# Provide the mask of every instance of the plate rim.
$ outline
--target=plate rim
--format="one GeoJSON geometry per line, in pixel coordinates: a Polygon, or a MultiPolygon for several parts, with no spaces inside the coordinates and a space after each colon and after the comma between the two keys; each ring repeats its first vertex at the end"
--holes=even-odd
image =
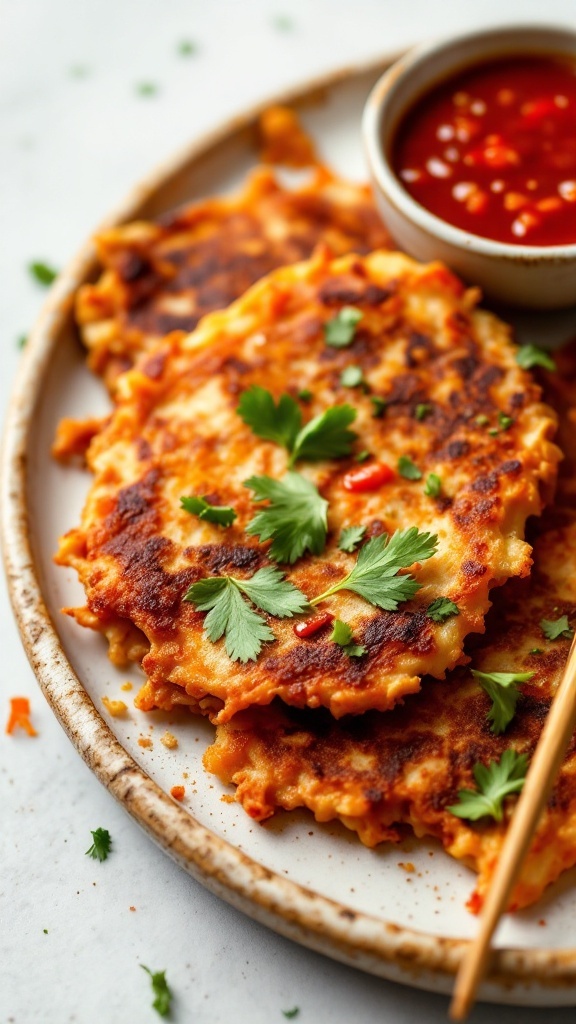
{"type": "MultiPolygon", "coordinates": [[[[43,597],[42,583],[30,541],[27,502],[28,443],[44,375],[71,311],[75,292],[97,269],[95,246],[90,238],[61,272],[33,326],[13,388],[4,427],[1,460],[1,524],[3,555],[10,599],[24,648],[42,691],[72,743],[92,771],[150,837],[200,883],[254,920],[303,945],[372,974],[428,990],[448,992],[469,941],[444,937],[402,926],[346,906],[268,869],[199,822],[160,788],[125,750],[105,722],[68,661],[43,597]]],[[[360,63],[348,65],[276,93],[193,140],[141,180],[98,226],[99,231],[133,219],[158,190],[235,134],[254,126],[260,114],[271,105],[303,103],[317,93],[380,69],[384,71],[401,54],[394,53],[360,63]]],[[[562,1005],[541,1000],[548,993],[576,985],[576,948],[554,949],[508,947],[495,950],[491,971],[479,995],[486,1001],[533,1005],[562,1005]],[[535,983],[543,988],[535,994],[531,989],[535,983]]]]}

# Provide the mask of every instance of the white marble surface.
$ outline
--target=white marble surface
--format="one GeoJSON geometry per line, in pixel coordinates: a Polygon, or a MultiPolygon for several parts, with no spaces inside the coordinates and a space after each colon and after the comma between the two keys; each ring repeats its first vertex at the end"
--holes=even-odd
{"type": "MultiPolygon", "coordinates": [[[[418,39],[461,27],[524,19],[574,21],[575,0],[506,0],[402,0],[234,0],[75,0],[0,0],[0,322],[2,333],[0,402],[6,406],[20,356],[16,338],[30,328],[44,295],[26,272],[27,263],[38,258],[61,267],[99,220],[145,172],[191,138],[264,97],[321,72],[392,51],[418,39]],[[199,44],[195,56],[178,56],[178,43],[187,38],[199,44]],[[143,98],[136,89],[143,81],[157,85],[156,95],[143,98]],[[290,18],[289,27],[280,28],[275,19],[290,18]]],[[[0,729],[7,718],[9,695],[29,695],[38,738],[0,736],[0,1024],[103,1024],[160,1020],[152,1008],[148,981],[138,964],[166,970],[174,995],[173,1021],[197,1024],[271,1024],[285,1020],[282,1011],[298,1005],[301,1024],[445,1021],[447,1000],[380,981],[315,955],[265,930],[206,892],[155,848],[89,772],[65,736],[40,693],[22,651],[4,587],[0,595],[0,729]],[[114,855],[103,865],[84,857],[91,828],[107,827],[114,838],[114,855]]],[[[497,1014],[500,1022],[568,1024],[574,1011],[477,1007],[470,1020],[486,1024],[497,1014]]]]}

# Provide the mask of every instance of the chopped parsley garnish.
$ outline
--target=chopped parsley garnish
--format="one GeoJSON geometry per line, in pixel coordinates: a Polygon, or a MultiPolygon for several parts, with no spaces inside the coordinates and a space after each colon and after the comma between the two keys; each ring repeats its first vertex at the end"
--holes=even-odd
{"type": "Polygon", "coordinates": [[[29,264],[28,267],[29,272],[34,279],[43,286],[49,286],[55,280],[59,272],[44,262],[37,261],[29,264]]]}
{"type": "Polygon", "coordinates": [[[527,755],[518,753],[511,747],[503,753],[499,762],[491,762],[488,767],[480,763],[476,764],[473,769],[474,778],[478,786],[477,790],[463,789],[458,792],[459,803],[446,808],[455,816],[473,821],[488,816],[499,822],[503,819],[503,802],[507,795],[520,792],[523,787],[528,766],[527,755]]]}
{"type": "Polygon", "coordinates": [[[372,453],[366,449],[359,452],[355,457],[355,461],[359,463],[363,463],[372,457],[372,453]]]}
{"type": "Polygon", "coordinates": [[[534,672],[516,673],[497,672],[486,673],[472,669],[472,674],[493,702],[492,707],[487,716],[488,721],[492,723],[491,732],[496,735],[502,734],[514,716],[517,702],[520,694],[516,684],[526,682],[533,678],[534,672]]]}
{"type": "Polygon", "coordinates": [[[191,40],[187,39],[179,42],[178,44],[177,51],[180,56],[186,57],[191,56],[197,53],[199,48],[197,43],[191,40]]]}
{"type": "Polygon", "coordinates": [[[351,306],[345,306],[330,320],[325,323],[324,328],[324,339],[326,344],[331,347],[340,348],[345,348],[349,346],[354,339],[357,325],[361,320],[363,315],[361,311],[355,307],[351,306]]]}
{"type": "Polygon", "coordinates": [[[79,80],[88,77],[90,70],[86,65],[82,65],[78,64],[70,67],[69,71],[70,77],[74,78],[79,80]]]}
{"type": "Polygon", "coordinates": [[[498,414],[498,420],[499,426],[502,431],[506,431],[513,425],[514,419],[508,415],[501,411],[498,414]]]}
{"type": "Polygon", "coordinates": [[[164,971],[154,973],[146,966],[142,964],[140,966],[148,973],[151,979],[151,983],[154,996],[152,1006],[160,1016],[167,1017],[170,1012],[172,995],[165,977],[166,972],[164,971]]]}
{"type": "Polygon", "coordinates": [[[400,603],[409,600],[421,587],[411,574],[398,575],[400,570],[432,557],[437,548],[437,535],[419,532],[416,526],[404,530],[395,532],[390,538],[385,534],[372,538],[360,549],[355,567],[345,577],[310,602],[313,606],[341,590],[353,591],[370,603],[384,610],[395,611],[400,603]]]}
{"type": "Polygon", "coordinates": [[[364,538],[366,531],[366,527],[362,525],[353,525],[342,529],[338,543],[339,550],[349,553],[353,553],[364,538]]]}
{"type": "Polygon", "coordinates": [[[350,365],[343,370],[340,376],[340,384],[343,386],[352,388],[361,387],[367,388],[367,384],[364,377],[362,367],[355,365],[350,365]]]}
{"type": "Polygon", "coordinates": [[[516,361],[519,366],[524,369],[530,369],[536,366],[542,367],[551,371],[555,371],[557,369],[555,361],[549,353],[535,345],[531,344],[527,344],[520,347],[516,354],[516,361]]]}
{"type": "Polygon", "coordinates": [[[478,427],[484,427],[489,423],[489,419],[487,415],[483,414],[480,414],[475,417],[475,422],[478,427]]]}
{"type": "Polygon", "coordinates": [[[349,625],[338,619],[333,622],[333,631],[330,639],[335,643],[341,647],[345,654],[349,657],[360,657],[367,653],[367,648],[363,645],[358,645],[353,642],[353,633],[352,629],[349,625]]]}
{"type": "Polygon", "coordinates": [[[535,648],[530,649],[528,653],[532,655],[538,655],[543,653],[543,649],[535,647],[535,648]]]}
{"type": "Polygon", "coordinates": [[[305,402],[309,402],[313,398],[313,394],[311,390],[307,389],[302,389],[297,392],[297,396],[301,401],[305,402]]]}
{"type": "Polygon", "coordinates": [[[442,487],[442,482],[440,476],[435,473],[430,473],[426,480],[424,488],[424,495],[431,497],[437,497],[440,495],[442,487]]]}
{"type": "Polygon", "coordinates": [[[540,626],[545,637],[551,641],[561,638],[572,639],[574,632],[570,625],[566,614],[556,620],[546,620],[544,619],[540,621],[540,626]]]}
{"type": "Polygon", "coordinates": [[[159,90],[157,85],[152,82],[141,82],[136,85],[136,91],[138,95],[148,98],[157,95],[159,90]]]}
{"type": "Polygon", "coordinates": [[[445,597],[438,597],[427,607],[426,614],[428,618],[437,623],[442,623],[449,618],[460,614],[458,606],[451,600],[445,597]]]}
{"type": "Polygon", "coordinates": [[[189,513],[197,516],[202,519],[215,524],[227,527],[231,525],[238,516],[231,506],[216,506],[209,503],[205,498],[196,496],[189,496],[180,498],[182,508],[189,513]]]}
{"type": "Polygon", "coordinates": [[[300,1011],[299,1007],[295,1007],[289,1010],[282,1010],[283,1016],[288,1019],[294,1019],[299,1015],[300,1011]]]}
{"type": "Polygon", "coordinates": [[[381,397],[376,395],[371,395],[370,400],[373,406],[373,418],[382,418],[386,410],[387,405],[387,401],[381,397]]]}
{"type": "Polygon", "coordinates": [[[195,604],[197,611],[208,611],[204,624],[204,632],[212,643],[224,636],[226,651],[231,660],[245,662],[257,659],[264,642],[275,640],[275,636],[265,619],[257,613],[244,599],[243,594],[259,609],[279,618],[289,618],[309,609],[309,604],[304,594],[284,578],[283,574],[275,567],[267,566],[257,571],[250,579],[239,579],[229,576],[210,577],[199,581],[190,587],[184,597],[185,601],[195,604]]]}
{"type": "Polygon", "coordinates": [[[22,334],[24,335],[20,335],[17,339],[17,348],[22,349],[26,346],[28,339],[27,335],[22,334]]]}
{"type": "Polygon", "coordinates": [[[48,934],[48,929],[44,928],[43,931],[44,934],[48,934]]]}
{"type": "Polygon", "coordinates": [[[243,484],[254,492],[253,498],[254,502],[269,501],[268,505],[258,512],[246,527],[247,534],[258,536],[261,542],[273,540],[267,555],[274,561],[293,563],[306,551],[316,554],[322,553],[326,544],[328,502],[322,498],[314,484],[296,472],[289,470],[281,481],[267,476],[252,477],[243,484]]]}
{"type": "Polygon", "coordinates": [[[111,849],[111,838],[110,833],[105,829],[99,828],[91,832],[93,839],[93,843],[85,853],[89,856],[102,862],[107,859],[111,849]]]}
{"type": "Polygon", "coordinates": [[[415,418],[419,421],[423,421],[432,411],[432,405],[425,403],[421,403],[416,406],[415,413],[415,418]]]}
{"type": "Polygon", "coordinates": [[[277,15],[272,20],[273,27],[282,32],[289,32],[293,30],[295,26],[293,19],[285,15],[277,15]]]}
{"type": "Polygon", "coordinates": [[[423,475],[421,471],[409,456],[403,455],[398,458],[397,469],[400,475],[406,479],[413,481],[416,481],[421,479],[423,475]]]}
{"type": "Polygon", "coordinates": [[[302,426],[302,412],[297,402],[287,394],[281,396],[277,404],[269,391],[258,386],[253,386],[242,394],[237,410],[239,415],[258,437],[278,443],[287,449],[290,454],[289,465],[290,469],[298,459],[316,461],[349,455],[357,434],[347,429],[356,417],[356,410],[348,404],[332,406],[302,426]]]}

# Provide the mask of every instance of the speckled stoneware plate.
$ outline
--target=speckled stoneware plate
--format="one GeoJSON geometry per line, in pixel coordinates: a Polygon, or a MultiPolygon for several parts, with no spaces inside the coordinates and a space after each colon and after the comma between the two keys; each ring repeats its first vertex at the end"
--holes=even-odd
{"type": "MultiPolygon", "coordinates": [[[[27,346],[5,434],[3,488],[4,550],[13,603],[26,649],[45,695],[78,751],[106,786],[155,841],[206,887],[259,921],[298,942],[374,974],[434,991],[448,991],[466,944],[477,924],[463,906],[474,885],[474,876],[445,855],[438,844],[415,841],[368,851],[343,827],[318,825],[305,813],[280,816],[264,826],[255,825],[236,804],[221,801],[224,789],[203,771],[201,757],[212,736],[211,726],[190,716],[145,715],[132,710],[124,720],[106,718],[101,696],[119,697],[127,675],[109,664],[104,642],[59,613],[61,606],[83,602],[74,574],[52,565],[58,535],[77,523],[90,480],[84,471],[61,468],[50,459],[49,447],[60,417],[98,415],[109,407],[102,385],[88,373],[71,321],[72,296],[80,283],[96,275],[93,247],[89,242],[57,282],[27,346]],[[158,741],[167,725],[179,740],[178,750],[168,750],[158,741]],[[186,782],[186,801],[181,805],[168,796],[171,786],[186,782]],[[408,874],[398,864],[410,860],[417,870],[408,874]],[[138,744],[142,735],[153,742],[147,749],[138,744]]],[[[573,1005],[576,995],[576,928],[576,872],[570,872],[551,888],[538,906],[502,921],[491,976],[481,991],[483,999],[529,1005],[573,1005]]],[[[255,160],[252,128],[258,111],[253,111],[197,143],[138,187],[108,223],[158,215],[183,201],[236,187],[255,160]]],[[[327,81],[312,83],[282,100],[297,103],[306,126],[331,164],[350,177],[367,178],[359,133],[362,105],[383,67],[343,71],[327,81]]],[[[576,317],[570,312],[546,321],[547,333],[563,338],[575,332],[576,317]]],[[[534,314],[519,325],[525,341],[538,322],[534,314]]]]}

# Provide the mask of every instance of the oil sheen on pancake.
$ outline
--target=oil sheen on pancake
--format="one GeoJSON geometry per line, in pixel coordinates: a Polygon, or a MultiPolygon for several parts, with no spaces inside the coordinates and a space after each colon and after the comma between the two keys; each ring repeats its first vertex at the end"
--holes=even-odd
{"type": "Polygon", "coordinates": [[[87,607],[70,611],[79,622],[107,634],[115,662],[140,658],[148,679],[137,701],[142,709],[187,704],[221,722],[252,704],[269,704],[275,696],[296,707],[325,705],[335,716],[389,708],[419,687],[423,674],[439,677],[462,661],[465,636],[483,630],[491,587],[530,570],[530,547],[523,539],[526,516],[539,513],[555,474],[558,451],[551,441],[555,422],[531,376],[518,367],[507,327],[493,316],[475,308],[477,297],[439,264],[422,266],[402,255],[383,252],[331,260],[321,251],[311,261],[276,270],[225,311],[208,315],[190,336],[174,336],[119,379],[116,411],[87,451],[94,479],[80,526],[62,538],[57,561],[76,568],[87,594],[87,607]],[[322,631],[306,642],[295,636],[292,619],[269,619],[276,637],[254,662],[230,661],[222,641],[210,643],[203,630],[205,614],[182,600],[189,586],[203,578],[224,575],[247,578],[269,563],[269,546],[245,531],[257,509],[244,482],[252,476],[282,477],[288,465],[284,448],[257,437],[236,413],[241,394],[254,385],[269,389],[277,400],[286,393],[300,401],[305,422],[335,405],[349,403],[355,407],[357,440],[352,456],[297,466],[329,504],[326,550],[280,568],[311,599],[345,576],[358,557],[338,549],[338,538],[344,525],[364,525],[367,537],[415,526],[438,536],[438,553],[412,569],[422,589],[395,611],[381,611],[349,592],[336,593],[327,603],[332,613],[352,626],[357,644],[367,647],[363,657],[351,658],[322,631]],[[354,493],[343,486],[360,452],[392,468],[392,479],[372,492],[354,493]],[[208,496],[211,503],[233,506],[238,518],[227,529],[196,518],[180,508],[181,495],[208,496]],[[353,339],[345,349],[327,345],[323,328],[343,307],[352,305],[362,314],[353,339]],[[456,602],[460,613],[439,624],[427,617],[427,607],[440,596],[456,602]],[[399,459],[409,457],[422,478],[406,479],[397,469],[399,459]],[[361,371],[362,386],[345,386],[341,374],[352,365],[361,371]],[[432,472],[442,481],[437,497],[425,494],[425,483],[432,472]]]}
{"type": "Polygon", "coordinates": [[[342,180],[316,161],[310,140],[303,133],[293,113],[285,108],[270,108],[260,121],[264,158],[270,162],[311,167],[308,181],[291,189],[280,184],[272,168],[262,166],[253,171],[237,195],[208,198],[182,208],[153,222],[139,221],[104,231],[95,238],[98,256],[103,272],[97,282],[80,288],[75,312],[92,370],[103,376],[113,392],[117,375],[131,366],[141,352],[150,350],[171,331],[191,332],[204,314],[227,306],[252,284],[274,268],[308,258],[319,241],[329,246],[334,256],[352,251],[363,253],[389,245],[389,236],[378,215],[368,186],[342,180]]]}

